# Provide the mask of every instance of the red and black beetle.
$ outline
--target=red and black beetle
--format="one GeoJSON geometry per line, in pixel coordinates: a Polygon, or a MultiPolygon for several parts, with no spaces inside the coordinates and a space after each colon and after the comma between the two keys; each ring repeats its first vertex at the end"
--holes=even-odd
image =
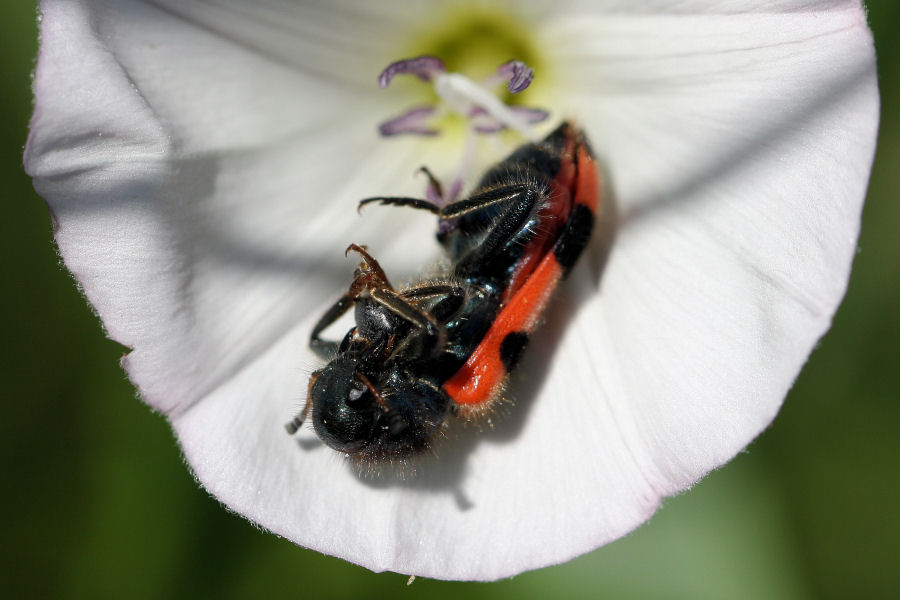
{"type": "Polygon", "coordinates": [[[360,202],[413,207],[432,211],[440,218],[439,240],[448,253],[452,264],[444,275],[403,289],[394,289],[377,261],[355,243],[348,248],[363,257],[348,291],[322,317],[311,332],[311,347],[333,356],[328,364],[311,375],[307,405],[286,428],[293,435],[310,413],[315,431],[328,446],[362,461],[401,460],[428,449],[451,415],[466,419],[486,411],[497,400],[559,282],[569,272],[588,243],[601,199],[601,186],[595,162],[583,132],[565,122],[539,143],[527,143],[488,171],[470,197],[441,206],[420,198],[372,197],[360,202]],[[321,332],[352,307],[356,324],[339,343],[320,339],[321,332]]]}

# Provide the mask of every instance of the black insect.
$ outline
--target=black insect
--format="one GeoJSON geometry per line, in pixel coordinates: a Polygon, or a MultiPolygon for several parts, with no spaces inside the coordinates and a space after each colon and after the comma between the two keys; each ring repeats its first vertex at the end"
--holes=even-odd
{"type": "Polygon", "coordinates": [[[465,419],[487,411],[497,399],[560,279],[569,271],[589,241],[600,196],[597,169],[582,133],[566,122],[539,143],[527,143],[486,173],[470,197],[442,206],[421,199],[397,197],[371,197],[360,202],[413,207],[435,213],[440,219],[438,238],[452,261],[445,275],[402,289],[395,289],[376,260],[363,247],[353,244],[347,249],[362,256],[348,291],[324,314],[311,332],[311,347],[332,358],[328,364],[311,375],[306,406],[286,428],[293,435],[310,414],[316,433],[329,446],[365,463],[406,459],[429,448],[452,414],[465,419]],[[322,331],[353,307],[356,324],[339,343],[321,339],[322,331]]]}

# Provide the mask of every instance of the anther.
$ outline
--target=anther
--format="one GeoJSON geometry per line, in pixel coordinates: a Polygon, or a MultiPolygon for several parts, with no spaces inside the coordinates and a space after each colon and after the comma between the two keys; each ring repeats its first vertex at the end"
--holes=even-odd
{"type": "Polygon", "coordinates": [[[393,78],[398,74],[409,74],[414,75],[420,79],[427,82],[431,81],[437,74],[446,72],[446,68],[443,62],[437,57],[425,55],[413,58],[396,61],[392,63],[381,72],[378,77],[379,87],[384,88],[388,86],[393,78]]]}
{"type": "Polygon", "coordinates": [[[533,69],[527,66],[524,62],[516,60],[512,60],[498,67],[497,76],[501,82],[507,82],[507,88],[510,93],[516,94],[524,90],[529,86],[533,79],[534,73],[533,69]]]}

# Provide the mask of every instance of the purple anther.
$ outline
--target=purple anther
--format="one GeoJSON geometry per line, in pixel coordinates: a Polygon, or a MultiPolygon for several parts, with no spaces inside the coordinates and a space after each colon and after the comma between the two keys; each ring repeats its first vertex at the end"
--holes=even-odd
{"type": "Polygon", "coordinates": [[[543,121],[549,117],[549,112],[545,110],[537,108],[532,108],[524,106],[510,106],[510,109],[527,123],[532,124],[538,123],[543,121]]]}
{"type": "Polygon", "coordinates": [[[469,110],[467,115],[470,120],[473,131],[484,134],[500,132],[507,127],[488,114],[484,108],[476,106],[469,110]]]}
{"type": "Polygon", "coordinates": [[[425,194],[426,200],[437,206],[444,206],[443,197],[440,190],[435,186],[433,182],[429,182],[429,183],[426,187],[425,194]]]}
{"type": "Polygon", "coordinates": [[[395,75],[402,74],[409,74],[417,76],[420,79],[427,82],[431,81],[435,75],[446,71],[445,65],[439,58],[427,55],[414,58],[400,60],[392,63],[383,70],[378,77],[379,87],[384,88],[388,86],[395,75]]]}
{"type": "Polygon", "coordinates": [[[447,204],[454,202],[458,199],[461,194],[463,186],[463,181],[461,177],[457,177],[452,181],[450,185],[446,191],[446,195],[443,201],[447,204]]]}
{"type": "Polygon", "coordinates": [[[428,184],[425,191],[426,200],[438,207],[441,208],[457,200],[462,191],[463,183],[462,177],[458,175],[454,178],[449,187],[445,188],[426,166],[423,166],[418,170],[427,176],[428,180],[428,184]]]}
{"type": "Polygon", "coordinates": [[[436,206],[441,207],[443,206],[443,192],[441,184],[439,181],[425,165],[419,168],[419,172],[424,173],[428,179],[428,184],[426,187],[425,195],[427,200],[436,206]]]}
{"type": "Polygon", "coordinates": [[[528,67],[524,62],[516,60],[512,60],[499,67],[497,72],[503,81],[508,81],[507,85],[509,92],[515,94],[524,90],[529,86],[533,79],[534,73],[533,69],[528,67]]]}
{"type": "Polygon", "coordinates": [[[384,122],[379,125],[379,131],[381,135],[387,137],[402,134],[412,134],[433,136],[440,132],[432,128],[428,127],[426,121],[434,115],[436,108],[432,106],[421,106],[410,109],[397,117],[384,122]]]}
{"type": "MultiPolygon", "coordinates": [[[[472,122],[473,129],[479,133],[486,134],[499,132],[507,128],[506,124],[500,122],[490,115],[480,107],[476,107],[469,112],[469,116],[472,122]]],[[[534,124],[542,121],[549,117],[549,113],[545,110],[520,106],[508,106],[509,110],[516,115],[526,124],[534,124]]]]}

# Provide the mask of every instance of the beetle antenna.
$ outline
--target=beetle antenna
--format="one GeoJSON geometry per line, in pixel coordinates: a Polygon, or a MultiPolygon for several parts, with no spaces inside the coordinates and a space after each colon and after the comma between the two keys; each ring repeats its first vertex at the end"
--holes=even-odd
{"type": "Polygon", "coordinates": [[[303,424],[304,420],[302,416],[298,415],[293,419],[289,422],[285,424],[285,428],[288,434],[291,435],[295,434],[303,424]]]}

